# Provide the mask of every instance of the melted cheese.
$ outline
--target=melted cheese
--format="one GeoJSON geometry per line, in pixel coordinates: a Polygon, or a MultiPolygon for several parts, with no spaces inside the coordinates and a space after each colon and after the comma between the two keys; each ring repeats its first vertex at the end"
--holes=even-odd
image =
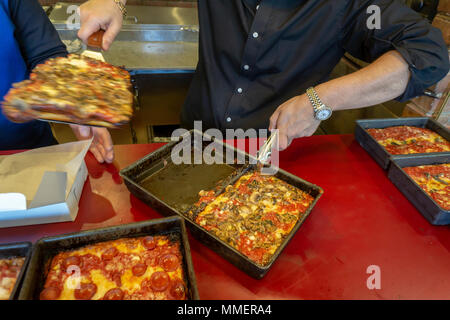
{"type": "MultiPolygon", "coordinates": [[[[64,63],[68,63],[78,68],[83,69],[89,69],[89,65],[87,64],[85,60],[81,59],[69,59],[64,63]]],[[[61,62],[63,62],[62,59],[61,62]]]]}

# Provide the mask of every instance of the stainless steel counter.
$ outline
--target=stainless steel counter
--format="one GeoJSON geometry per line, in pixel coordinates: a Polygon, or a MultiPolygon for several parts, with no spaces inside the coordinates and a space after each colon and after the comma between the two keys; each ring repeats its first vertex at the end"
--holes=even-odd
{"type": "MultiPolygon", "coordinates": [[[[124,21],[124,25],[131,24],[162,25],[170,25],[185,26],[194,25],[198,26],[198,14],[196,8],[165,7],[151,6],[147,6],[127,5],[127,10],[128,12],[127,17],[124,21]]],[[[53,7],[53,9],[49,17],[55,25],[65,25],[70,15],[68,10],[70,6],[77,5],[81,5],[76,3],[58,2],[53,7]]]]}
{"type": "MultiPolygon", "coordinates": [[[[176,29],[146,29],[141,26],[134,26],[131,29],[125,25],[108,52],[103,52],[104,57],[107,62],[115,65],[124,66],[133,73],[153,71],[194,71],[196,67],[198,59],[198,32],[187,31],[180,28],[176,29]]],[[[61,38],[68,48],[69,52],[74,53],[80,53],[86,48],[76,36],[77,30],[57,29],[61,38]]]]}
{"type": "MultiPolygon", "coordinates": [[[[104,52],[105,60],[111,64],[123,66],[134,73],[153,71],[195,71],[198,59],[198,38],[199,34],[197,8],[160,7],[150,6],[127,6],[128,15],[118,36],[108,52],[104,52]]],[[[66,25],[68,20],[73,11],[68,9],[75,4],[62,2],[54,5],[49,17],[56,28],[61,38],[71,53],[81,53],[85,48],[77,38],[77,32],[80,24],[66,25]]]]}

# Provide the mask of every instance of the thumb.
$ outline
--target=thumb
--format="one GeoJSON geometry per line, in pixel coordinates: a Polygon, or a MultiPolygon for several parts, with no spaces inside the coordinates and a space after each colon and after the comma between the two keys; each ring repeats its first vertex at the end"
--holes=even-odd
{"type": "Polygon", "coordinates": [[[269,129],[271,131],[275,129],[277,129],[277,123],[280,113],[280,108],[278,108],[273,114],[270,118],[270,122],[269,129]]]}
{"type": "Polygon", "coordinates": [[[281,151],[285,150],[289,145],[290,144],[289,139],[287,135],[284,130],[280,130],[279,133],[279,137],[278,150],[281,151]]]}

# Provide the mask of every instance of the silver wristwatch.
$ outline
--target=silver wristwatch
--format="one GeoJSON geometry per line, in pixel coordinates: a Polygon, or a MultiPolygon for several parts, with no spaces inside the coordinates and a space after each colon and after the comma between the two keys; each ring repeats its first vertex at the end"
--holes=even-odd
{"type": "Polygon", "coordinates": [[[318,96],[317,93],[313,87],[312,87],[308,89],[307,89],[306,93],[313,107],[315,115],[315,119],[322,121],[326,120],[330,118],[332,114],[332,109],[323,103],[318,96]]]}

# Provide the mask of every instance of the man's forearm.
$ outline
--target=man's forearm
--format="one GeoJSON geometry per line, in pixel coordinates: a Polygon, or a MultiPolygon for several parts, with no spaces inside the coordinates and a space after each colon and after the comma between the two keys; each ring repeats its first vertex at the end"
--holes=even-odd
{"type": "Polygon", "coordinates": [[[409,65],[397,51],[390,51],[385,54],[368,66],[356,72],[330,81],[317,86],[316,91],[323,102],[328,105],[334,110],[340,110],[353,109],[371,106],[394,99],[402,95],[407,87],[410,77],[409,65]]]}

